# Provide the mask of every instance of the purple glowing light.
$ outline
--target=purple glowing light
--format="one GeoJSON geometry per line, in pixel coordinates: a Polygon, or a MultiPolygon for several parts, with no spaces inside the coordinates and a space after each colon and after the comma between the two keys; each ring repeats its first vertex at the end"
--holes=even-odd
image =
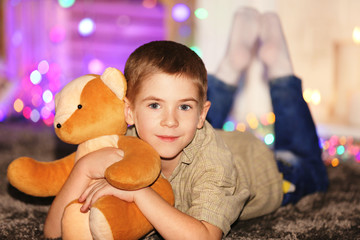
{"type": "Polygon", "coordinates": [[[34,122],[36,123],[37,122],[40,120],[40,114],[38,110],[37,109],[33,109],[30,114],[30,119],[34,122]]]}
{"type": "Polygon", "coordinates": [[[183,22],[187,20],[190,16],[190,9],[187,5],[179,3],[179,4],[174,5],[174,7],[172,9],[172,16],[175,21],[179,22],[183,22]]]}
{"type": "Polygon", "coordinates": [[[41,61],[38,65],[38,71],[42,74],[46,74],[48,72],[49,68],[49,63],[45,60],[41,61]]]}
{"type": "Polygon", "coordinates": [[[97,74],[101,74],[104,70],[105,66],[104,66],[103,62],[98,59],[94,59],[90,61],[88,65],[88,69],[90,73],[97,74]]]}

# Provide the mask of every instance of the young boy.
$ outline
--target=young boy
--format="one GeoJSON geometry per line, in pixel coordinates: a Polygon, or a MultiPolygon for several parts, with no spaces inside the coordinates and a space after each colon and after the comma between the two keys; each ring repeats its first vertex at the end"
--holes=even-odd
{"type": "Polygon", "coordinates": [[[263,215],[272,212],[283,203],[295,202],[305,194],[326,189],[327,183],[326,172],[321,160],[321,155],[313,122],[309,111],[302,99],[300,80],[293,76],[291,67],[278,18],[272,14],[266,14],[261,17],[250,10],[241,10],[235,17],[234,26],[246,25],[252,21],[251,29],[255,29],[253,34],[231,36],[230,47],[217,76],[227,78],[228,83],[222,82],[215,77],[209,79],[209,97],[215,109],[209,116],[214,125],[221,125],[231,107],[238,77],[235,73],[244,71],[250,59],[252,46],[258,37],[263,41],[260,56],[267,68],[270,78],[277,78],[270,81],[273,104],[277,120],[275,129],[276,139],[275,150],[285,156],[278,164],[284,175],[279,173],[273,153],[264,144],[249,133],[232,132],[228,133],[216,130],[205,120],[211,104],[206,98],[207,82],[206,69],[201,59],[190,49],[180,44],[167,41],[151,42],[140,47],[133,52],[127,61],[124,73],[128,81],[128,88],[125,113],[128,124],[132,125],[128,132],[129,135],[136,135],[154,147],[162,158],[162,173],[171,183],[175,196],[175,207],[170,206],[149,187],[135,191],[123,191],[110,186],[103,178],[105,169],[114,162],[122,159],[122,151],[117,149],[106,148],[87,155],[76,164],[69,178],[51,206],[44,228],[46,237],[60,237],[61,231],[60,222],[65,203],[75,198],[85,203],[81,210],[86,212],[91,204],[101,196],[110,194],[136,204],[162,237],[166,239],[219,239],[229,232],[231,224],[239,218],[246,219],[263,215]],[[293,183],[293,193],[282,194],[283,178],[293,183]],[[240,61],[231,56],[234,52],[246,57],[240,61]],[[96,185],[87,186],[91,179],[99,179],[96,185]]]}

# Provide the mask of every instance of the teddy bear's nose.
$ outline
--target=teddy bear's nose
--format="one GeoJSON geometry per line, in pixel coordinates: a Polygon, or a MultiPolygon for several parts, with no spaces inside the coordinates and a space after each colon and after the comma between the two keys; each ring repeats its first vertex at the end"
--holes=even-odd
{"type": "Polygon", "coordinates": [[[56,126],[57,128],[61,128],[61,124],[59,122],[56,126]]]}

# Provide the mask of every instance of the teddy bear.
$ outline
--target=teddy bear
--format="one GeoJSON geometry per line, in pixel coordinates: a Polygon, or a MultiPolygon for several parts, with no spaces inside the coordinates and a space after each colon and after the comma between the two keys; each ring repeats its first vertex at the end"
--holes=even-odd
{"type": "MultiPolygon", "coordinates": [[[[174,197],[171,186],[168,181],[161,176],[161,161],[157,152],[148,144],[137,137],[125,136],[128,127],[125,120],[124,108],[125,104],[124,99],[127,87],[125,77],[118,69],[109,67],[100,75],[91,74],[82,76],[71,81],[55,96],[55,111],[54,126],[56,135],[64,142],[78,145],[76,152],[55,161],[41,162],[28,157],[21,157],[13,161],[8,167],[7,176],[10,184],[19,190],[29,195],[41,197],[54,196],[59,192],[74,165],[80,158],[88,153],[104,147],[116,147],[124,150],[124,156],[122,160],[115,163],[106,169],[105,178],[111,185],[124,190],[134,190],[149,186],[153,189],[170,204],[174,205],[174,197]]],[[[76,200],[69,203],[64,211],[62,221],[62,239],[138,239],[150,232],[153,228],[134,203],[126,202],[112,196],[104,196],[95,203],[87,213],[80,212],[81,203],[76,200]]]]}

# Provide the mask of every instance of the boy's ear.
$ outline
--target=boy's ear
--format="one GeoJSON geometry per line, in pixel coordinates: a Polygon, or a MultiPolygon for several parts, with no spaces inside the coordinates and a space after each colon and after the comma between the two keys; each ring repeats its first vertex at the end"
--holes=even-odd
{"type": "Polygon", "coordinates": [[[210,101],[206,101],[203,106],[202,110],[200,114],[198,123],[197,127],[198,129],[202,128],[205,122],[207,114],[211,105],[211,102],[210,101]]]}
{"type": "Polygon", "coordinates": [[[134,124],[134,120],[133,113],[130,102],[126,96],[124,99],[125,104],[124,111],[125,116],[125,120],[127,124],[132,125],[134,124]]]}

